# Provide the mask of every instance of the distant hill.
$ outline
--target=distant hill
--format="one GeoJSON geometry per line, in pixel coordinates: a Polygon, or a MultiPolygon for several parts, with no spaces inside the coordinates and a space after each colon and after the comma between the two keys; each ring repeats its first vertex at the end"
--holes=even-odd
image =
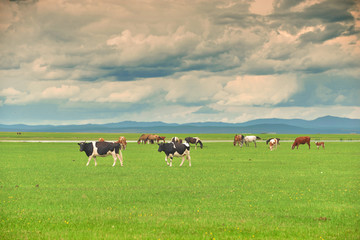
{"type": "Polygon", "coordinates": [[[290,119],[279,119],[275,118],[267,119],[258,119],[249,121],[242,123],[204,122],[199,122],[182,124],[158,122],[144,122],[126,121],[117,123],[99,124],[69,125],[23,125],[25,124],[8,125],[0,124],[0,131],[3,132],[93,132],[144,133],[268,133],[291,134],[311,134],[322,133],[322,134],[360,133],[360,119],[356,119],[342,118],[330,116],[325,116],[314,120],[290,119]]]}

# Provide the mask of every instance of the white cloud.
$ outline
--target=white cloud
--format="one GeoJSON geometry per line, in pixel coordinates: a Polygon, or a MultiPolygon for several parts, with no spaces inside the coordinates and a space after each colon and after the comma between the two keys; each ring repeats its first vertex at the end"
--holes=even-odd
{"type": "Polygon", "coordinates": [[[215,97],[220,105],[240,106],[263,105],[274,105],[279,103],[288,101],[291,96],[299,90],[299,87],[295,77],[291,75],[260,75],[258,76],[248,76],[238,77],[234,80],[227,83],[223,90],[218,93],[215,97]]]}
{"type": "Polygon", "coordinates": [[[117,60],[119,64],[138,64],[137,61],[143,61],[148,62],[165,59],[169,56],[183,54],[188,52],[194,49],[200,39],[195,34],[188,31],[183,27],[179,27],[175,32],[167,35],[147,35],[141,34],[133,35],[130,30],[124,30],[120,35],[112,37],[107,40],[107,45],[115,47],[118,52],[118,58],[117,60]]]}
{"type": "Polygon", "coordinates": [[[273,12],[273,8],[274,0],[254,0],[251,5],[249,9],[251,13],[262,15],[268,15],[272,13],[273,12]]]}
{"type": "Polygon", "coordinates": [[[14,88],[10,87],[11,88],[2,89],[4,90],[0,91],[0,96],[8,97],[17,96],[22,94],[22,92],[14,88]]]}
{"type": "Polygon", "coordinates": [[[62,87],[50,87],[45,89],[41,94],[41,98],[46,99],[67,99],[79,93],[80,92],[80,88],[76,86],[62,85],[60,86],[62,87]]]}
{"type": "Polygon", "coordinates": [[[318,4],[325,1],[326,0],[306,0],[304,1],[303,1],[299,4],[291,8],[290,11],[296,12],[300,12],[305,11],[303,10],[313,5],[318,4]]]}

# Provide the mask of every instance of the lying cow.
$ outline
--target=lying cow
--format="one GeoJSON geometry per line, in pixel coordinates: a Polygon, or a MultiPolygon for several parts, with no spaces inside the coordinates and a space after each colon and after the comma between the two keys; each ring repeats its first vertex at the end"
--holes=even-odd
{"type": "Polygon", "coordinates": [[[180,165],[181,167],[183,164],[185,159],[185,155],[186,156],[189,162],[189,166],[191,167],[190,149],[190,145],[187,143],[169,142],[171,143],[161,143],[157,145],[159,145],[158,152],[164,152],[166,156],[165,155],[165,160],[168,166],[169,164],[170,168],[172,165],[172,161],[173,157],[182,157],[182,161],[180,165]],[[170,158],[170,163],[168,162],[168,158],[170,158]]]}
{"type": "Polygon", "coordinates": [[[88,166],[90,162],[91,159],[94,158],[95,164],[95,166],[97,166],[96,157],[99,156],[104,157],[110,155],[112,155],[114,159],[114,162],[112,166],[116,166],[115,165],[118,158],[122,167],[123,165],[123,158],[122,156],[120,143],[104,142],[106,141],[100,142],[101,141],[97,142],[92,142],[88,143],[84,142],[77,143],[79,144],[81,153],[83,150],[89,158],[87,163],[86,166],[88,166]]]}

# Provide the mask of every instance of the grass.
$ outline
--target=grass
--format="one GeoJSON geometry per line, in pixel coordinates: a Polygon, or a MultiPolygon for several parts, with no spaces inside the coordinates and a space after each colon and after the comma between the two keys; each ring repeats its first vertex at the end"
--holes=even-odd
{"type": "Polygon", "coordinates": [[[297,150],[290,150],[291,143],[282,143],[277,150],[270,152],[265,143],[258,143],[258,147],[235,147],[230,143],[209,143],[205,142],[204,149],[191,150],[192,168],[185,162],[183,167],[179,168],[180,158],[174,159],[172,168],[167,167],[164,158],[164,153],[157,153],[157,145],[139,145],[129,142],[127,150],[123,152],[124,160],[124,167],[111,167],[113,161],[111,157],[99,158],[97,168],[92,161],[86,168],[87,158],[84,153],[79,153],[77,143],[0,143],[1,160],[0,181],[0,239],[7,239],[359,239],[360,184],[360,142],[337,143],[333,142],[326,143],[326,150],[317,150],[313,145],[310,151],[303,145],[297,150]]]}
{"type": "MultiPolygon", "coordinates": [[[[116,140],[121,136],[125,136],[129,140],[138,140],[141,134],[137,133],[64,133],[42,132],[24,132],[23,131],[21,135],[17,135],[16,132],[0,132],[0,140],[72,140],[76,141],[91,140],[97,140],[101,137],[107,140],[112,141],[116,140]]],[[[172,137],[177,136],[180,138],[184,139],[189,136],[197,136],[203,140],[233,140],[235,134],[191,134],[159,133],[158,135],[162,136],[166,136],[166,140],[170,140],[172,137]]],[[[309,136],[310,136],[312,141],[323,140],[360,140],[360,134],[303,134],[309,136]]],[[[264,140],[274,136],[278,137],[283,140],[292,140],[301,135],[297,134],[252,134],[260,137],[264,140]]],[[[246,135],[253,135],[251,134],[243,134],[246,135]]]]}

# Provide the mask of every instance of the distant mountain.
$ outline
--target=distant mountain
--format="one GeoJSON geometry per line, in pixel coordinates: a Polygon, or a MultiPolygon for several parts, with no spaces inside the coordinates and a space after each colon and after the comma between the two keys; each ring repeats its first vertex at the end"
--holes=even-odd
{"type": "Polygon", "coordinates": [[[314,120],[290,119],[279,119],[275,118],[267,119],[258,119],[249,121],[242,123],[204,122],[199,122],[182,124],[158,122],[143,122],[127,121],[115,123],[101,124],[67,125],[25,125],[23,124],[9,125],[0,124],[0,131],[3,132],[107,132],[130,133],[255,133],[304,134],[329,133],[360,133],[360,119],[356,119],[342,118],[330,116],[324,116],[314,120]]]}

